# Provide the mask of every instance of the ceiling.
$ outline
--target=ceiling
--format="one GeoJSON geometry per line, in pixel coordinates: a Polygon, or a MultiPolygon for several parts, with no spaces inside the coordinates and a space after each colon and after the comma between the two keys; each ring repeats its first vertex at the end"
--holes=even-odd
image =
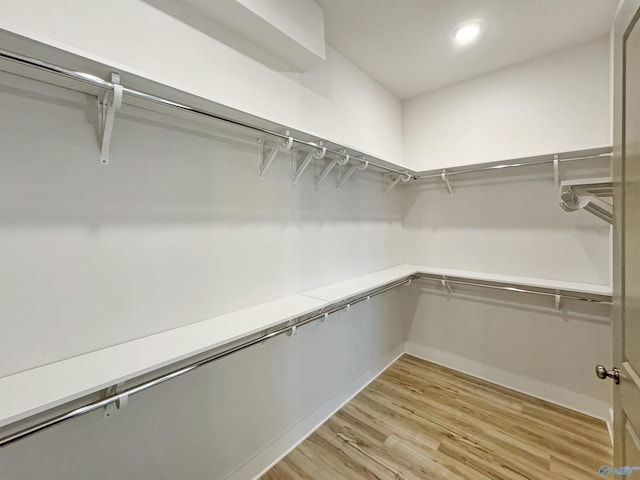
{"type": "Polygon", "coordinates": [[[399,98],[406,99],[431,90],[555,51],[602,37],[608,34],[617,6],[617,0],[315,0],[324,8],[326,41],[399,98]],[[476,43],[463,47],[456,46],[452,40],[453,29],[467,20],[480,20],[483,24],[483,33],[476,43]]]}

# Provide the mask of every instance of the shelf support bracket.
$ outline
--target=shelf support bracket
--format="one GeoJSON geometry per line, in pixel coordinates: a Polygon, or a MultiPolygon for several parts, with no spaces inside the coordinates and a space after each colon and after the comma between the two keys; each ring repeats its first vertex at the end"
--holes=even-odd
{"type": "Polygon", "coordinates": [[[558,154],[554,154],[553,164],[554,180],[554,187],[555,191],[559,191],[560,190],[559,169],[559,161],[558,154]]]}
{"type": "Polygon", "coordinates": [[[120,84],[120,75],[112,71],[111,76],[112,90],[105,90],[98,96],[98,141],[100,145],[100,163],[108,166],[110,153],[110,146],[112,135],[115,116],[115,112],[121,108],[123,95],[123,88],[120,84]]]}
{"type": "Polygon", "coordinates": [[[441,175],[441,177],[446,186],[448,192],[450,196],[454,196],[453,190],[448,174],[446,170],[442,170],[441,175]]]}
{"type": "MultiPolygon", "coordinates": [[[[125,408],[128,402],[128,395],[121,395],[118,399],[104,407],[104,418],[107,419],[113,416],[115,412],[124,408],[125,408]]],[[[116,395],[124,389],[124,383],[120,383],[111,387],[107,389],[106,396],[116,395]]]]}
{"type": "Polygon", "coordinates": [[[276,143],[267,155],[267,139],[263,138],[258,141],[259,145],[259,182],[264,183],[264,177],[275,159],[278,153],[282,151],[290,151],[293,145],[293,137],[290,136],[290,132],[288,130],[284,133],[288,138],[280,143],[276,143]]]}
{"type": "Polygon", "coordinates": [[[336,311],[337,316],[342,316],[342,314],[346,314],[351,308],[351,304],[347,304],[346,306],[337,312],[336,311]]]}
{"type": "Polygon", "coordinates": [[[561,311],[561,300],[562,296],[560,294],[556,294],[554,297],[554,307],[557,312],[561,311]]]}
{"type": "Polygon", "coordinates": [[[328,164],[320,175],[316,177],[316,189],[319,189],[320,184],[321,184],[335,166],[338,165],[344,166],[349,162],[350,156],[346,154],[346,150],[342,150],[343,157],[340,159],[332,159],[329,164],[328,164]]]}
{"type": "Polygon", "coordinates": [[[365,171],[369,164],[364,158],[360,159],[362,163],[359,165],[352,165],[347,172],[339,181],[336,191],[340,191],[341,188],[346,182],[349,178],[356,170],[365,171]]]}
{"type": "Polygon", "coordinates": [[[313,151],[309,152],[301,164],[298,167],[297,156],[297,149],[293,155],[293,167],[294,173],[293,182],[293,186],[296,187],[298,181],[303,173],[309,165],[313,159],[320,160],[325,157],[326,153],[326,147],[322,147],[322,141],[319,145],[320,151],[313,151]]]}
{"type": "Polygon", "coordinates": [[[447,280],[446,277],[443,277],[441,281],[442,285],[442,287],[447,289],[449,295],[452,295],[453,293],[452,287],[451,286],[447,280]]]}
{"type": "Polygon", "coordinates": [[[398,175],[386,189],[383,194],[383,196],[385,196],[400,182],[404,183],[408,182],[411,178],[411,177],[407,172],[406,174],[398,175]]]}

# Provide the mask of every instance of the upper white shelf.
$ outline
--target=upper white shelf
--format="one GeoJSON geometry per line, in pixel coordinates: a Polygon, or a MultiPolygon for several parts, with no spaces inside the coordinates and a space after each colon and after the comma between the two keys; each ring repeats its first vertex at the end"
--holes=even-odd
{"type": "Polygon", "coordinates": [[[451,181],[459,175],[508,170],[512,168],[528,167],[547,164],[553,166],[554,172],[554,176],[558,174],[557,169],[557,165],[561,164],[566,165],[579,160],[596,160],[600,159],[607,160],[611,158],[612,152],[612,147],[608,146],[578,150],[544,154],[526,157],[513,158],[481,163],[475,163],[442,169],[428,170],[415,172],[415,179],[439,179],[451,181]]]}
{"type": "MultiPolygon", "coordinates": [[[[235,128],[241,127],[253,133],[266,134],[284,140],[293,139],[294,144],[319,153],[326,149],[325,163],[339,159],[345,160],[353,167],[362,167],[389,174],[394,180],[389,182],[395,186],[398,180],[442,179],[451,193],[453,178],[463,174],[499,170],[558,162],[563,163],[586,159],[609,158],[612,150],[609,146],[584,150],[553,153],[523,158],[508,159],[486,163],[474,163],[472,158],[469,165],[451,168],[417,172],[404,165],[396,158],[393,162],[371,154],[360,148],[351,147],[343,141],[334,141],[330,138],[295,126],[268,120],[257,115],[224,105],[211,98],[196,92],[160,83],[147,73],[134,71],[123,66],[111,64],[105,59],[59,45],[48,44],[42,39],[26,39],[26,32],[12,32],[0,28],[0,42],[4,46],[0,51],[0,70],[95,95],[105,95],[106,100],[116,97],[116,82],[110,81],[113,68],[117,69],[122,83],[118,97],[124,103],[181,117],[199,118],[235,128]]],[[[108,147],[109,141],[102,136],[100,142],[108,147]]],[[[113,101],[105,103],[119,104],[113,101]]]]}
{"type": "Polygon", "coordinates": [[[171,364],[250,336],[295,319],[322,310],[389,284],[421,274],[461,278],[477,281],[494,282],[516,286],[542,288],[600,296],[611,296],[613,290],[609,286],[466,271],[414,265],[398,265],[390,268],[311,290],[263,304],[92,352],[0,378],[0,427],[16,422],[86,395],[143,375],[171,364]]]}
{"type": "MultiPolygon", "coordinates": [[[[44,38],[31,36],[29,32],[18,29],[9,30],[0,28],[0,70],[97,96],[116,91],[111,80],[113,70],[118,73],[122,87],[122,103],[212,125],[212,120],[217,128],[224,126],[237,132],[243,130],[261,136],[266,133],[281,138],[293,137],[298,146],[322,151],[320,144],[327,149],[327,153],[340,158],[347,154],[359,166],[359,158],[366,159],[370,170],[393,173],[397,175],[410,175],[412,171],[396,161],[391,161],[387,155],[369,151],[361,146],[351,145],[338,138],[343,136],[332,129],[336,122],[330,122],[331,130],[323,133],[303,127],[298,120],[304,120],[309,117],[296,102],[288,102],[273,109],[274,116],[267,115],[261,108],[258,112],[254,107],[273,102],[274,95],[266,95],[247,105],[247,99],[254,94],[247,96],[246,89],[238,98],[241,102],[223,103],[222,99],[211,93],[211,85],[220,79],[220,71],[216,70],[212,77],[206,81],[202,75],[193,75],[203,64],[194,70],[186,71],[171,69],[172,73],[183,79],[197,80],[202,88],[188,88],[184,85],[168,81],[163,82],[148,71],[140,71],[126,65],[61,44],[51,42],[44,38]],[[288,111],[295,112],[288,116],[283,113],[288,111]],[[288,118],[288,122],[281,121],[288,118]]],[[[233,77],[225,84],[232,90],[237,90],[237,77],[233,77]]],[[[298,95],[290,93],[283,97],[300,100],[298,95]]],[[[275,88],[281,78],[279,73],[271,86],[275,88]]],[[[291,90],[300,85],[293,82],[287,82],[291,90]]],[[[276,74],[267,68],[264,74],[276,74]]],[[[319,95],[312,95],[312,99],[318,99],[319,95]]],[[[166,61],[159,64],[165,67],[166,61]]],[[[212,90],[218,92],[221,88],[212,90]]]]}

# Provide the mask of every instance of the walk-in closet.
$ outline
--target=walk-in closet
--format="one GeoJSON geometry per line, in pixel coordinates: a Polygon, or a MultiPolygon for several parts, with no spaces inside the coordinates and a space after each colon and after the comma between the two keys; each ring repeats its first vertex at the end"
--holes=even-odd
{"type": "Polygon", "coordinates": [[[640,0],[0,0],[0,480],[360,480],[479,480],[640,478],[640,0]]]}

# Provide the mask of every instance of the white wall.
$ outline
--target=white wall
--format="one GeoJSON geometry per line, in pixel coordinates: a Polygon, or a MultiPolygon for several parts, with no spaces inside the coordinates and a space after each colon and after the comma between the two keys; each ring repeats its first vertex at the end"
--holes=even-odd
{"type": "MultiPolygon", "coordinates": [[[[492,172],[472,177],[468,175],[452,178],[454,195],[450,197],[441,181],[416,184],[407,189],[408,208],[403,221],[405,248],[412,262],[437,267],[608,285],[610,277],[610,226],[603,221],[584,211],[566,213],[559,207],[559,193],[554,190],[552,167],[547,165],[505,172],[492,172]]],[[[560,175],[563,180],[587,175],[604,176],[608,173],[608,162],[594,161],[592,167],[570,171],[563,165],[560,175]]]]}
{"type": "Polygon", "coordinates": [[[375,173],[355,174],[338,194],[335,190],[340,170],[334,171],[317,192],[313,184],[314,169],[309,168],[296,190],[291,185],[291,161],[285,156],[275,162],[262,185],[257,182],[258,159],[256,138],[235,139],[216,136],[213,128],[125,107],[115,123],[110,166],[99,165],[95,128],[96,98],[2,73],[0,91],[0,141],[3,153],[0,159],[0,317],[2,321],[0,375],[4,375],[200,320],[390,266],[402,262],[400,191],[386,198],[381,195],[387,181],[375,173]]]}
{"type": "MultiPolygon", "coordinates": [[[[610,276],[610,226],[584,211],[566,213],[558,206],[558,193],[554,190],[552,169],[548,165],[458,178],[454,182],[454,196],[449,195],[441,182],[419,183],[408,188],[408,208],[404,220],[405,249],[412,262],[429,266],[608,285],[610,276]]],[[[612,334],[609,308],[574,302],[564,302],[561,313],[553,311],[553,299],[512,294],[501,295],[486,289],[467,289],[452,285],[456,294],[449,299],[436,284],[423,283],[432,288],[421,295],[408,338],[408,351],[430,360],[601,418],[608,418],[607,410],[610,404],[611,386],[598,381],[593,373],[595,364],[611,361],[612,334]],[[435,286],[438,294],[430,293],[435,286]]],[[[561,178],[574,178],[587,175],[601,176],[608,171],[608,162],[592,161],[581,169],[561,170],[561,178]]]]}
{"type": "Polygon", "coordinates": [[[381,371],[401,352],[404,326],[397,318],[405,303],[401,289],[350,308],[349,314],[332,316],[325,322],[300,328],[295,336],[281,336],[267,342],[262,350],[258,345],[130,398],[126,408],[105,421],[102,411],[96,411],[1,449],[0,462],[3,480],[109,480],[115,478],[130,480],[218,479],[247,480],[255,477],[292,446],[324,421],[326,417],[381,371]]]}
{"type": "Polygon", "coordinates": [[[388,161],[400,162],[402,157],[401,102],[333,49],[327,48],[326,61],[300,77],[274,71],[220,42],[203,31],[179,20],[141,0],[110,0],[107,6],[102,0],[34,0],[27,2],[19,0],[0,0],[0,28],[49,44],[142,77],[335,142],[343,144],[388,161]]]}
{"type": "MultiPolygon", "coordinates": [[[[605,39],[452,85],[404,102],[404,162],[418,171],[610,145],[610,108],[609,45],[605,39]]],[[[561,211],[550,165],[523,169],[462,176],[453,178],[455,195],[450,197],[439,180],[408,187],[404,222],[405,248],[411,262],[437,267],[609,285],[610,278],[610,226],[583,211],[570,214],[561,211]]],[[[612,361],[610,309],[565,302],[562,313],[554,312],[549,298],[505,297],[485,289],[466,291],[456,287],[457,295],[450,298],[426,289],[420,296],[407,342],[408,351],[427,359],[607,420],[612,388],[597,381],[592,371],[595,364],[612,361]]],[[[562,166],[561,179],[609,175],[608,164],[600,161],[562,166]]]]}
{"type": "MultiPolygon", "coordinates": [[[[402,262],[401,191],[382,197],[387,180],[369,172],[354,175],[338,194],[335,189],[340,171],[334,172],[316,192],[311,167],[296,188],[292,188],[290,158],[278,157],[262,185],[258,183],[257,139],[239,131],[227,138],[210,127],[126,106],[117,116],[109,167],[99,165],[95,126],[95,97],[0,72],[0,319],[0,375],[4,375],[387,267],[402,262]]],[[[243,352],[131,400],[125,412],[106,422],[99,411],[0,451],[2,479],[105,479],[121,476],[138,479],[181,478],[225,478],[240,467],[234,479],[251,478],[312,429],[377,374],[402,351],[405,330],[402,292],[392,292],[321,323],[302,328],[295,337],[282,337],[243,352]]]]}
{"type": "Polygon", "coordinates": [[[404,163],[414,170],[427,170],[610,145],[610,71],[608,38],[604,38],[595,42],[547,56],[449,86],[406,101],[403,105],[403,121],[404,163]]]}
{"type": "Polygon", "coordinates": [[[609,306],[599,306],[571,300],[562,301],[562,312],[555,312],[552,298],[452,285],[455,294],[448,296],[447,291],[432,282],[420,282],[422,290],[408,337],[406,351],[420,357],[522,392],[608,421],[613,386],[597,379],[594,373],[595,364],[609,364],[612,360],[612,332],[609,306]]]}
{"type": "MultiPolygon", "coordinates": [[[[0,296],[0,376],[400,263],[412,263],[598,283],[609,282],[609,228],[584,213],[562,213],[547,170],[501,181],[499,176],[455,182],[456,197],[449,197],[439,185],[417,185],[382,198],[385,181],[370,173],[354,177],[340,193],[335,193],[336,174],[316,193],[310,170],[296,190],[291,187],[291,163],[280,157],[262,185],[258,184],[256,138],[240,132],[227,137],[206,126],[125,107],[117,118],[110,166],[98,165],[95,132],[95,98],[5,74],[0,74],[0,296]]],[[[236,478],[250,478],[377,373],[401,349],[406,330],[413,353],[599,416],[610,388],[592,380],[593,364],[609,362],[610,329],[604,311],[587,311],[570,304],[564,316],[551,312],[544,303],[469,292],[469,298],[448,299],[427,293],[408,302],[409,293],[397,291],[325,323],[247,351],[134,398],[124,412],[107,423],[98,412],[22,441],[0,452],[3,478],[100,479],[128,473],[133,478],[224,478],[237,469],[236,478]]],[[[118,0],[107,10],[94,1],[32,2],[0,0],[0,27],[65,44],[69,50],[85,49],[93,58],[246,111],[370,151],[383,158],[398,160],[401,152],[400,103],[330,48],[327,63],[303,75],[275,73],[143,3],[118,0]],[[146,24],[150,35],[139,37],[140,22],[146,24]],[[119,35],[105,35],[117,23],[119,35]]],[[[506,141],[524,152],[506,157],[568,149],[552,147],[555,136],[545,130],[506,141]]],[[[496,160],[505,130],[487,130],[486,158],[474,157],[473,161],[496,160]]],[[[601,118],[585,118],[575,137],[591,131],[594,144],[570,147],[601,146],[601,118]]],[[[559,57],[541,61],[540,81],[563,70],[559,57]]],[[[597,65],[601,43],[585,47],[584,65],[597,65]]],[[[459,129],[471,138],[465,147],[457,136],[450,148],[470,148],[474,140],[473,128],[459,129]]],[[[554,128],[573,132],[568,113],[554,128]]],[[[508,77],[523,78],[528,67],[519,66],[508,77]]],[[[576,79],[563,86],[569,98],[576,79]]],[[[420,130],[423,141],[433,129],[420,130]]]]}

